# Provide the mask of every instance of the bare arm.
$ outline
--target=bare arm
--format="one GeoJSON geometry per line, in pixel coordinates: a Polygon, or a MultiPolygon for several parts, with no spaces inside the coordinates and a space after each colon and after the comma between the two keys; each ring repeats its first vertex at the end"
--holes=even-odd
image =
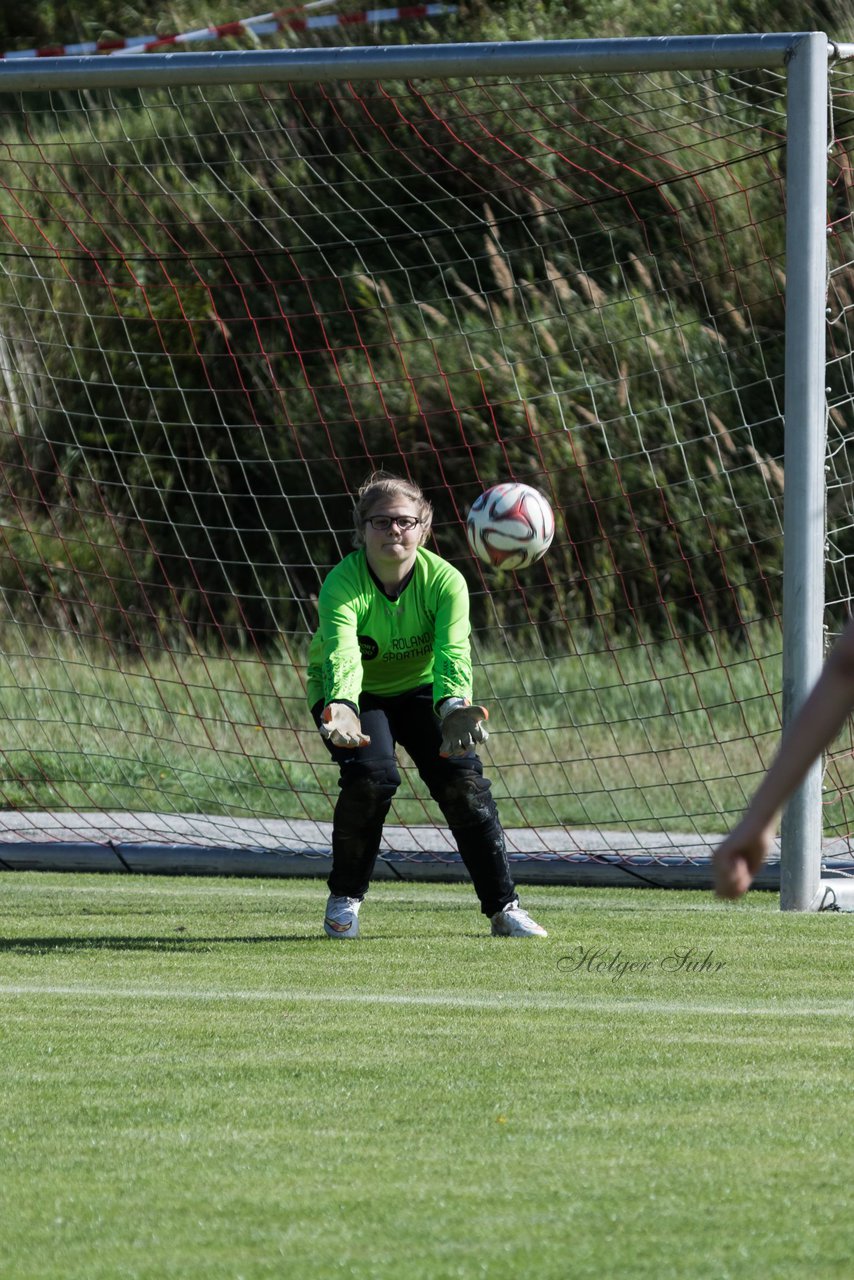
{"type": "Polygon", "coordinates": [[[745,893],[770,850],[780,811],[804,778],[813,763],[836,736],[854,707],[854,620],[850,620],[827,660],[816,684],[787,730],[776,756],[740,822],[718,848],[714,857],[716,891],[719,897],[736,898],[745,893]]]}

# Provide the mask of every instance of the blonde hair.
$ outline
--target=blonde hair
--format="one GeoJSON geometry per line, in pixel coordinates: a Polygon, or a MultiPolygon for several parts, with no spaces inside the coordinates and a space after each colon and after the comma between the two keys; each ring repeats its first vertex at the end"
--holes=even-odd
{"type": "Polygon", "coordinates": [[[426,542],[431,532],[433,512],[432,505],[417,484],[386,471],[381,470],[373,473],[363,482],[358,491],[354,512],[354,531],[353,542],[356,547],[362,547],[365,541],[364,528],[369,512],[379,501],[405,499],[415,506],[420,522],[420,546],[426,542]]]}

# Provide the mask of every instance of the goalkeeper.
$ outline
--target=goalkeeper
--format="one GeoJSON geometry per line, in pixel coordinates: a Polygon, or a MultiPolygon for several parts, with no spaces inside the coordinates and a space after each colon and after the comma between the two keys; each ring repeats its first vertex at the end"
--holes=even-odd
{"type": "Polygon", "coordinates": [[[383,826],[400,779],[395,754],[397,742],[405,748],[447,821],[494,936],[547,936],[520,906],[508,865],[504,836],[492,792],[474,748],[486,740],[486,709],[471,704],[472,681],[468,592],[463,577],[450,563],[423,547],[431,531],[432,509],[418,486],[385,472],[377,472],[361,487],[354,512],[356,549],[329,573],[318,596],[319,624],[309,652],[308,699],[312,714],[340,774],[332,837],[332,865],[324,927],[331,938],[358,938],[359,912],[378,856],[383,826]]]}
{"type": "Polygon", "coordinates": [[[714,858],[716,892],[721,898],[736,899],[747,891],[771,848],[779,812],[805,777],[810,767],[837,735],[854,707],[854,620],[850,620],[840,638],[828,657],[813,689],[788,727],[773,762],[739,823],[717,849],[714,858]]]}

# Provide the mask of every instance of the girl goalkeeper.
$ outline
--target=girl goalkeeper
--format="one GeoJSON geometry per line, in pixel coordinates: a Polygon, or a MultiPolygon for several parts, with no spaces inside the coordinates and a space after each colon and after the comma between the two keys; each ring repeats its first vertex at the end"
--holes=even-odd
{"type": "Polygon", "coordinates": [[[361,487],[354,514],[356,549],[329,573],[318,596],[319,624],[310,646],[308,674],[308,705],[340,774],[332,837],[332,865],[324,927],[328,937],[347,940],[359,936],[359,913],[378,854],[383,826],[400,779],[394,752],[397,742],[405,748],[446,819],[494,935],[514,937],[547,936],[520,906],[510,872],[502,829],[490,787],[474,748],[486,740],[486,709],[473,705],[468,592],[463,577],[454,567],[424,546],[431,530],[432,508],[417,485],[380,471],[361,487]]]}

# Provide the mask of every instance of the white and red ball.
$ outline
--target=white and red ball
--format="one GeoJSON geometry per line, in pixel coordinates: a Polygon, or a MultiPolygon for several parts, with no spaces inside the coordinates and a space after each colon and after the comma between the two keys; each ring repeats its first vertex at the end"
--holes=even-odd
{"type": "Polygon", "coordinates": [[[548,502],[539,491],[525,484],[508,482],[496,485],[485,492],[472,504],[467,517],[467,536],[472,551],[484,562],[496,568],[515,570],[527,568],[543,556],[552,542],[555,531],[554,515],[548,502]]]}

